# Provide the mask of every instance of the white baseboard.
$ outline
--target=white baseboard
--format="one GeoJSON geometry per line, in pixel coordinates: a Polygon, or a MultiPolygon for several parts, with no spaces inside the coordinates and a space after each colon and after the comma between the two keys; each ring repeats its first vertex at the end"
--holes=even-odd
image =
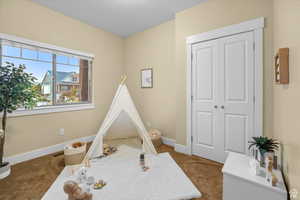
{"type": "Polygon", "coordinates": [[[184,145],[180,144],[175,144],[175,151],[181,153],[185,154],[190,155],[190,152],[188,147],[184,145]]]}
{"type": "Polygon", "coordinates": [[[164,144],[174,147],[175,143],[175,140],[170,138],[164,137],[162,137],[162,140],[163,144],[164,144]]]}
{"type": "Polygon", "coordinates": [[[24,153],[8,157],[5,157],[4,160],[9,162],[12,165],[37,158],[43,156],[58,152],[63,150],[66,145],[77,141],[86,142],[92,142],[95,137],[95,135],[91,136],[89,136],[75,139],[62,143],[54,145],[39,149],[24,153]]]}
{"type": "Polygon", "coordinates": [[[189,148],[187,146],[179,144],[176,144],[176,140],[174,139],[169,138],[165,137],[162,137],[162,140],[163,144],[164,144],[174,147],[175,151],[181,153],[189,155],[191,154],[189,148]]]}
{"type": "MultiPolygon", "coordinates": [[[[75,139],[62,143],[54,145],[39,149],[24,153],[15,155],[13,156],[5,157],[4,160],[10,162],[11,165],[13,165],[30,160],[43,156],[55,153],[63,150],[66,145],[77,141],[86,142],[92,142],[95,137],[95,135],[91,136],[89,136],[75,139]]],[[[167,145],[174,147],[177,152],[189,155],[189,151],[187,147],[183,145],[179,144],[176,144],[174,139],[169,138],[165,137],[162,137],[162,142],[167,145]]]]}

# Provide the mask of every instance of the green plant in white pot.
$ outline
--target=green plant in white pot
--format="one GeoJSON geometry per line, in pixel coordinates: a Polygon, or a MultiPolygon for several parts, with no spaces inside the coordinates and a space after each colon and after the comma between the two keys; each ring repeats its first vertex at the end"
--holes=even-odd
{"type": "Polygon", "coordinates": [[[17,67],[10,63],[6,63],[5,65],[0,67],[0,113],[2,113],[2,127],[0,130],[0,179],[4,178],[10,174],[10,165],[8,162],[4,162],[3,158],[4,156],[4,148],[5,138],[7,131],[7,117],[8,113],[11,113],[21,107],[28,109],[34,108],[40,97],[39,92],[35,86],[35,82],[36,78],[29,73],[25,72],[25,65],[21,65],[17,67]]]}
{"type": "Polygon", "coordinates": [[[252,138],[253,140],[248,143],[250,143],[249,148],[250,149],[255,146],[259,151],[262,159],[261,160],[261,165],[264,166],[264,162],[265,156],[266,153],[270,153],[274,154],[275,151],[278,150],[280,143],[275,139],[270,138],[262,136],[258,137],[254,137],[252,138]]]}

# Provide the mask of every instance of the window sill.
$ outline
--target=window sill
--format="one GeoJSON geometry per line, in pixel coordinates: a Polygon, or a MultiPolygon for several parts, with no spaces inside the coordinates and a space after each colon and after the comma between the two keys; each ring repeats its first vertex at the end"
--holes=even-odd
{"type": "Polygon", "coordinates": [[[95,107],[95,105],[90,103],[88,104],[81,104],[65,105],[51,106],[47,107],[43,107],[35,108],[31,110],[17,110],[7,116],[11,117],[17,117],[22,116],[35,115],[53,113],[63,112],[76,111],[83,110],[94,109],[95,107]]]}

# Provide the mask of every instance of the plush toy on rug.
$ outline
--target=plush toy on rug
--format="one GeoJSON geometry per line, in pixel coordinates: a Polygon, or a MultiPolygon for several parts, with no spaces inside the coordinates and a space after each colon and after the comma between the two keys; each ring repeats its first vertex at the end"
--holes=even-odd
{"type": "Polygon", "coordinates": [[[117,150],[117,148],[115,147],[113,147],[107,144],[103,144],[103,154],[106,156],[108,156],[116,152],[117,150]]]}
{"type": "Polygon", "coordinates": [[[86,181],[87,179],[87,168],[86,167],[82,167],[78,172],[77,178],[77,182],[80,184],[86,181]]]}
{"type": "Polygon", "coordinates": [[[63,186],[64,191],[68,196],[68,200],[92,200],[92,194],[84,191],[76,182],[72,181],[67,181],[66,183],[65,181],[64,188],[63,186]]]}

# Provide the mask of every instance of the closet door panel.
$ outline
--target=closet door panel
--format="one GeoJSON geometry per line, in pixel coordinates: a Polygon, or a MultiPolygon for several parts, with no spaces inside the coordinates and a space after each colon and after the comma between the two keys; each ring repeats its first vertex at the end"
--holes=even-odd
{"type": "Polygon", "coordinates": [[[235,152],[244,154],[248,154],[248,142],[253,135],[254,119],[254,50],[253,46],[254,42],[254,37],[253,32],[247,32],[200,43],[193,45],[192,50],[193,57],[192,62],[192,93],[193,97],[192,104],[192,152],[197,155],[206,158],[220,162],[224,162],[229,152],[235,152]]]}
{"type": "Polygon", "coordinates": [[[247,146],[253,132],[253,121],[254,104],[253,100],[254,94],[254,51],[253,47],[254,41],[254,37],[252,32],[249,32],[224,38],[219,40],[220,64],[219,66],[220,80],[219,84],[220,90],[218,90],[220,95],[221,113],[220,129],[223,133],[219,134],[224,136],[224,145],[223,156],[225,159],[229,152],[234,152],[246,154],[248,153],[247,146]]]}
{"type": "Polygon", "coordinates": [[[193,153],[199,156],[210,159],[214,160],[219,161],[218,154],[217,130],[217,123],[218,113],[216,108],[214,107],[218,105],[217,98],[217,86],[218,84],[216,76],[217,71],[218,53],[217,49],[218,45],[217,41],[208,41],[210,42],[205,42],[194,45],[192,49],[193,58],[192,63],[192,94],[193,98],[192,103],[192,149],[193,153]]]}

